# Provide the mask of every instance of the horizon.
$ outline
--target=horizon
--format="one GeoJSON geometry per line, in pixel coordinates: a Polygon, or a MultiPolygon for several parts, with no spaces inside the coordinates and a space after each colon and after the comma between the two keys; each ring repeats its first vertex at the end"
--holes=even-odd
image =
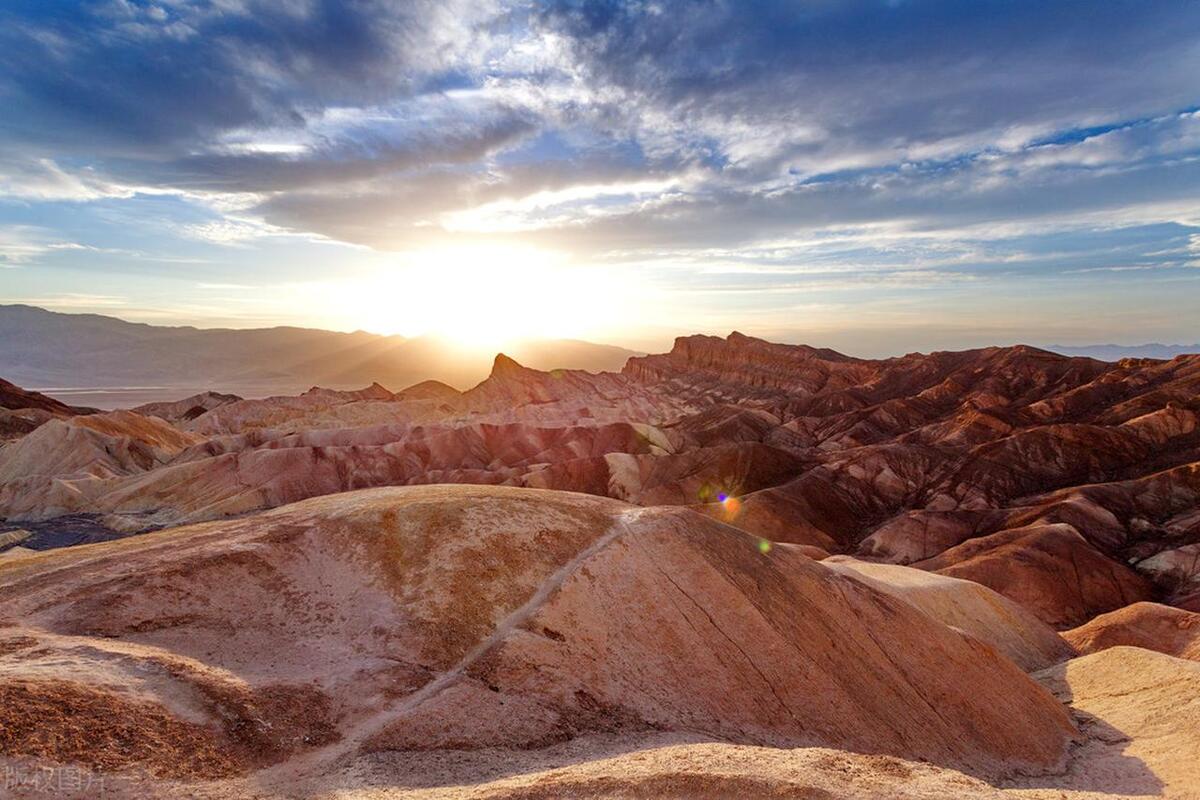
{"type": "MultiPolygon", "coordinates": [[[[1061,342],[1042,342],[1018,340],[985,344],[973,347],[945,348],[867,353],[850,352],[815,341],[786,341],[751,335],[736,329],[723,333],[679,332],[666,339],[659,347],[633,348],[611,342],[574,338],[522,337],[509,339],[504,344],[510,347],[543,343],[578,344],[629,351],[634,356],[671,351],[677,340],[697,336],[712,336],[723,339],[740,334],[771,343],[834,350],[838,354],[866,360],[883,360],[911,354],[929,354],[941,351],[955,352],[992,348],[1032,347],[1064,355],[1074,355],[1072,351],[1101,350],[1137,350],[1149,348],[1178,349],[1181,353],[1200,352],[1200,342],[1092,342],[1074,345],[1061,342]]],[[[502,347],[497,350],[486,343],[465,341],[437,332],[423,333],[412,336],[380,333],[364,329],[344,330],[285,324],[253,327],[178,325],[133,321],[116,315],[97,312],[66,312],[20,303],[0,303],[0,308],[25,308],[64,316],[95,317],[131,324],[168,329],[189,329],[199,331],[242,331],[246,332],[289,329],[352,335],[359,334],[407,342],[428,341],[437,343],[471,356],[486,355],[490,358],[507,355],[502,347]]],[[[54,388],[69,390],[83,387],[35,387],[28,387],[47,392],[54,388]]]]}
{"type": "Polygon", "coordinates": [[[804,7],[770,1],[747,6],[500,0],[484,4],[193,3],[114,0],[64,8],[18,1],[0,12],[0,300],[68,312],[92,312],[144,323],[238,328],[279,326],[452,338],[471,346],[512,340],[572,338],[651,352],[680,332],[714,334],[737,330],[775,342],[809,342],[861,355],[970,348],[1020,341],[1064,345],[1200,341],[1200,47],[1200,6],[1178,2],[1112,3],[1080,13],[1065,5],[846,0],[804,7]]]}
{"type": "MultiPolygon", "coordinates": [[[[477,353],[503,354],[503,350],[491,350],[487,343],[464,342],[459,338],[437,331],[405,336],[400,333],[385,333],[363,329],[341,330],[315,326],[286,324],[249,326],[152,323],[124,318],[117,314],[86,311],[60,311],[42,306],[33,306],[28,303],[0,303],[0,308],[30,308],[38,311],[75,317],[98,317],[132,325],[145,325],[167,329],[189,329],[199,331],[263,331],[285,329],[368,335],[383,338],[394,338],[409,342],[426,339],[477,353]]],[[[831,349],[861,359],[881,359],[911,353],[932,353],[936,350],[896,350],[886,354],[859,354],[839,349],[817,341],[789,341],[753,335],[733,328],[726,332],[679,331],[661,341],[666,343],[658,348],[632,348],[622,344],[572,337],[552,337],[530,336],[510,338],[505,344],[529,344],[541,342],[557,342],[589,344],[627,350],[640,354],[669,350],[677,339],[693,336],[711,336],[726,338],[736,335],[750,336],[770,343],[800,345],[817,349],[831,349]]],[[[1157,347],[1168,348],[1200,348],[1200,342],[1089,342],[1077,344],[1062,342],[1040,342],[1015,339],[1007,342],[993,342],[975,347],[949,348],[937,348],[943,350],[973,350],[987,348],[1031,347],[1045,350],[1064,349],[1091,349],[1110,348],[1133,349],[1157,347]]]]}
{"type": "MultiPolygon", "coordinates": [[[[774,347],[794,348],[830,356],[834,364],[845,358],[858,363],[883,365],[894,361],[935,359],[941,355],[987,357],[998,352],[1024,357],[1030,350],[1067,359],[1080,357],[1098,364],[1133,359],[1133,363],[1166,362],[1182,356],[1185,361],[1200,354],[1200,346],[1163,345],[1157,342],[1126,346],[1107,344],[1076,347],[1018,342],[962,350],[916,351],[879,356],[863,356],[805,343],[772,342],[734,330],[724,335],[692,333],[676,336],[670,346],[648,351],[631,350],[604,343],[573,339],[513,340],[502,351],[429,333],[410,338],[359,331],[345,332],[287,326],[245,329],[154,326],[96,314],[66,314],[30,306],[0,306],[0,323],[6,308],[21,308],[57,317],[80,317],[167,331],[186,330],[198,333],[252,333],[282,331],[368,337],[374,340],[399,340],[395,347],[417,344],[432,345],[432,353],[451,356],[458,379],[451,378],[417,354],[398,355],[391,349],[388,362],[373,367],[384,372],[362,372],[358,380],[303,380],[294,375],[283,378],[216,378],[158,379],[162,374],[151,368],[138,374],[145,376],[140,384],[113,384],[69,380],[43,384],[20,381],[23,385],[5,381],[18,393],[27,392],[66,404],[81,414],[127,409],[139,412],[149,404],[182,402],[186,399],[225,393],[249,401],[299,397],[316,391],[342,393],[380,389],[400,400],[407,391],[436,384],[464,397],[496,380],[506,383],[513,379],[510,364],[518,368],[517,382],[557,377],[565,371],[592,377],[626,372],[630,362],[681,352],[690,363],[696,342],[680,351],[680,345],[696,339],[715,339],[739,348],[747,342],[759,342],[774,347]],[[405,380],[390,379],[384,375],[401,364],[411,368],[405,380]],[[621,358],[596,367],[595,359],[606,358],[598,351],[615,351],[621,358]],[[526,355],[540,362],[531,364],[526,355]]],[[[64,338],[60,335],[45,338],[50,369],[62,368],[64,338]]],[[[180,356],[197,346],[195,342],[173,348],[180,356]]],[[[12,353],[0,354],[6,365],[2,371],[9,374],[12,353]]],[[[37,341],[42,333],[31,328],[32,341],[37,341]]],[[[80,331],[62,330],[69,338],[80,331]]],[[[353,348],[343,348],[342,353],[353,353],[353,348]]],[[[120,345],[124,352],[132,345],[120,345]]],[[[100,347],[97,353],[111,349],[100,347]]]]}

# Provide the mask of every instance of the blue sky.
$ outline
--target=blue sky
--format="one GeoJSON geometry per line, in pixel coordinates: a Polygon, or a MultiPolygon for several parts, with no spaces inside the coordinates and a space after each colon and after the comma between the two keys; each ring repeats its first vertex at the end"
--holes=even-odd
{"type": "Polygon", "coordinates": [[[686,332],[744,332],[874,355],[999,343],[1196,342],[1200,337],[1200,8],[1195,2],[1055,2],[900,0],[756,2],[533,2],[261,0],[13,2],[0,9],[0,299],[144,321],[245,327],[282,323],[415,334],[467,327],[480,339],[522,334],[579,336],[652,349],[686,332]]]}

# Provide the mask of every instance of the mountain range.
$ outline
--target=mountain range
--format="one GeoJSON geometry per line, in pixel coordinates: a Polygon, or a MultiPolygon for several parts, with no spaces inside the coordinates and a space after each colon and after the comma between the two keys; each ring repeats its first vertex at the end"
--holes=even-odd
{"type": "MultiPolygon", "coordinates": [[[[178,387],[186,389],[217,389],[250,394],[297,392],[316,384],[333,388],[347,388],[378,382],[395,390],[429,378],[460,388],[468,388],[487,376],[493,352],[465,349],[438,337],[403,338],[359,331],[350,333],[292,327],[253,329],[210,329],[155,326],[94,314],[65,314],[25,305],[0,305],[0,375],[27,387],[178,387]]],[[[527,340],[505,345],[511,355],[540,369],[619,370],[634,351],[577,340],[527,340]]]]}
{"type": "Polygon", "coordinates": [[[1048,345],[1046,349],[1066,355],[1088,357],[1106,361],[1118,361],[1125,358],[1144,358],[1168,360],[1181,355],[1200,354],[1200,343],[1188,345],[1169,345],[1157,343],[1149,343],[1140,345],[1126,345],[1110,344],[1077,346],[1073,345],[1048,345]]]}

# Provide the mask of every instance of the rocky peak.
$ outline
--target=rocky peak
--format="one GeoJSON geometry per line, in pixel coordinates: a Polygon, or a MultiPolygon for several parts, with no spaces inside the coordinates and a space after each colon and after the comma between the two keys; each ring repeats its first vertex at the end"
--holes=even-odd
{"type": "Polygon", "coordinates": [[[392,400],[394,397],[393,393],[377,382],[373,382],[370,386],[357,393],[364,399],[392,400]]]}
{"type": "Polygon", "coordinates": [[[495,358],[490,375],[493,378],[503,378],[514,377],[522,375],[529,371],[525,367],[515,360],[503,353],[498,353],[495,358]]]}

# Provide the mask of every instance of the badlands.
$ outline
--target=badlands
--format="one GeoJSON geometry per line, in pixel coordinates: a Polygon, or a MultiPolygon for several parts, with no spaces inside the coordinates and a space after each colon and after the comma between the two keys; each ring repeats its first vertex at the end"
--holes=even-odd
{"type": "Polygon", "coordinates": [[[870,360],[734,335],[680,337],[669,354],[631,357],[620,372],[536,371],[499,355],[488,378],[465,393],[438,382],[254,399],[214,393],[101,414],[3,383],[0,395],[0,795],[81,797],[336,798],[772,797],[781,798],[1200,798],[1200,356],[1103,362],[1019,346],[870,360]]]}

